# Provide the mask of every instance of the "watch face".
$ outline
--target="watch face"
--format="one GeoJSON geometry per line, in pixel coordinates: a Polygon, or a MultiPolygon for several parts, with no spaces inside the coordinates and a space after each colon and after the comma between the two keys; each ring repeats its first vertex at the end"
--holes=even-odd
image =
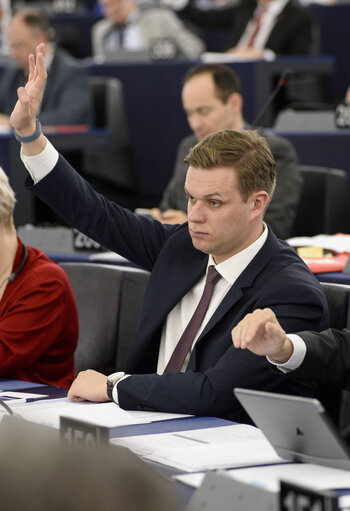
{"type": "Polygon", "coordinates": [[[113,373],[107,377],[107,393],[108,397],[112,402],[113,400],[113,389],[115,385],[119,380],[125,376],[125,372],[120,371],[119,372],[113,373]]]}
{"type": "Polygon", "coordinates": [[[125,373],[121,371],[118,372],[110,374],[107,378],[107,383],[113,385],[113,387],[115,383],[125,375],[125,373]]]}

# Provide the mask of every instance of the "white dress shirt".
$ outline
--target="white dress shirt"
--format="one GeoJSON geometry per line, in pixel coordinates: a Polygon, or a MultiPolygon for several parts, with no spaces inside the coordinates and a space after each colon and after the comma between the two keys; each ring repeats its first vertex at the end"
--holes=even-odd
{"type": "Polygon", "coordinates": [[[287,337],[292,342],[293,346],[293,352],[291,356],[288,361],[283,364],[280,364],[268,357],[267,358],[270,363],[274,365],[280,370],[285,373],[287,373],[296,369],[300,366],[303,361],[306,354],[306,346],[304,340],[299,336],[295,334],[288,334],[287,337]]]}
{"type": "MultiPolygon", "coordinates": [[[[261,26],[254,40],[253,48],[264,49],[267,41],[279,15],[289,0],[274,0],[263,4],[265,11],[261,21],[261,26]]],[[[258,10],[262,8],[262,4],[259,4],[254,12],[252,19],[248,23],[245,30],[237,44],[237,47],[246,48],[251,36],[255,29],[255,17],[258,10]]]]}

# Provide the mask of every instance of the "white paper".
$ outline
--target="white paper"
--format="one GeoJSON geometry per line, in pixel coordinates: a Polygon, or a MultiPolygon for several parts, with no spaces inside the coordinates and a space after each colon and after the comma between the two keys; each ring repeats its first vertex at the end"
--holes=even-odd
{"type": "Polygon", "coordinates": [[[145,419],[145,422],[153,422],[169,420],[181,418],[193,417],[193,415],[181,414],[169,413],[154,411],[130,411],[129,409],[128,413],[137,419],[145,419]]]}
{"type": "Polygon", "coordinates": [[[194,488],[199,488],[201,485],[203,481],[206,474],[205,472],[199,472],[197,473],[184,474],[176,475],[172,476],[172,479],[174,479],[182,483],[194,488]]]}
{"type": "Polygon", "coordinates": [[[82,402],[74,402],[67,398],[43,400],[30,403],[18,404],[15,411],[28,420],[48,425],[52,427],[59,428],[60,416],[63,416],[83,421],[110,428],[121,426],[137,424],[146,424],[154,421],[167,420],[177,418],[188,417],[188,415],[160,413],[160,412],[125,411],[113,402],[101,403],[94,403],[86,401],[82,402]]]}
{"type": "Polygon", "coordinates": [[[338,253],[349,252],[350,254],[350,235],[330,235],[321,234],[311,237],[296,237],[288,239],[287,241],[291,246],[295,247],[312,246],[316,246],[321,247],[325,249],[331,250],[338,253]]]}
{"type": "Polygon", "coordinates": [[[248,466],[282,462],[284,462],[276,453],[267,440],[263,439],[259,440],[245,440],[238,442],[230,442],[219,444],[206,444],[202,443],[197,445],[184,448],[166,448],[159,452],[144,456],[149,460],[170,466],[186,472],[197,472],[207,470],[248,466]]]}
{"type": "Polygon", "coordinates": [[[312,464],[304,463],[287,463],[289,464],[267,466],[233,470],[226,472],[234,479],[250,484],[254,484],[275,492],[279,491],[279,482],[281,479],[304,487],[316,490],[350,488],[350,471],[312,464]]]}
{"type": "Polygon", "coordinates": [[[217,63],[242,62],[254,60],[254,61],[259,60],[264,60],[264,57],[257,59],[257,57],[253,55],[241,55],[232,53],[212,52],[204,52],[200,57],[201,61],[205,63],[217,63]]]}
{"type": "Polygon", "coordinates": [[[350,495],[343,495],[338,498],[338,508],[344,511],[349,511],[350,509],[350,495]]]}
{"type": "Polygon", "coordinates": [[[148,457],[152,455],[162,457],[164,451],[171,449],[175,449],[195,447],[200,444],[209,446],[210,445],[224,444],[230,446],[243,440],[249,440],[251,441],[265,439],[264,435],[256,427],[242,424],[234,425],[173,432],[148,435],[138,435],[112,439],[111,442],[128,448],[140,456],[148,457]]]}
{"type": "Polygon", "coordinates": [[[19,404],[17,413],[26,419],[35,422],[51,426],[55,428],[59,428],[60,416],[63,416],[92,423],[100,426],[113,427],[151,422],[145,418],[137,418],[120,408],[114,403],[110,402],[106,403],[74,402],[66,398],[61,399],[45,400],[34,403],[27,403],[21,406],[19,404]]]}

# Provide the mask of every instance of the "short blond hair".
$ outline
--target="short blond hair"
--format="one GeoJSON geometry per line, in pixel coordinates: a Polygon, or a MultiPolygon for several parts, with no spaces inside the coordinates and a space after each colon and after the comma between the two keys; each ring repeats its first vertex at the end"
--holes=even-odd
{"type": "Polygon", "coordinates": [[[275,188],[276,178],[275,161],[268,144],[265,138],[256,131],[252,130],[236,130],[224,129],[211,134],[196,144],[190,151],[184,162],[195,168],[212,169],[223,167],[233,168],[237,175],[239,191],[243,201],[247,201],[249,196],[254,192],[261,190],[266,191],[271,198],[275,188]]]}
{"type": "Polygon", "coordinates": [[[14,192],[9,183],[8,177],[2,168],[0,166],[0,227],[6,230],[11,230],[14,228],[13,219],[13,213],[16,201],[14,192]]]}

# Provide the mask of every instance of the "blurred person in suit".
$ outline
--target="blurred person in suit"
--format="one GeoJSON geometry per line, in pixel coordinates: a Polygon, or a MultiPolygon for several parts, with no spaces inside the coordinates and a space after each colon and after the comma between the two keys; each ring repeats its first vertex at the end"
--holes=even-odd
{"type": "Polygon", "coordinates": [[[204,44],[196,34],[189,30],[173,11],[165,7],[160,7],[145,3],[137,4],[135,0],[101,0],[101,4],[106,17],[95,23],[92,29],[92,42],[93,56],[106,57],[106,56],[117,57],[119,51],[141,51],[150,52],[157,40],[162,41],[171,40],[179,54],[188,58],[197,58],[204,50],[204,44]]]}
{"type": "Polygon", "coordinates": [[[295,0],[242,0],[236,5],[221,9],[201,10],[195,8],[190,0],[189,4],[181,11],[182,15],[198,26],[204,28],[209,27],[227,29],[229,33],[229,38],[227,42],[226,51],[243,57],[259,59],[264,57],[270,59],[277,55],[288,55],[315,54],[319,49],[319,38],[318,27],[310,11],[302,6],[295,0]]]}
{"type": "Polygon", "coordinates": [[[48,68],[48,78],[40,111],[38,117],[43,125],[89,125],[92,121],[92,104],[86,71],[81,63],[56,47],[54,43],[54,30],[43,12],[36,9],[26,8],[15,13],[10,22],[7,32],[9,48],[12,59],[0,77],[0,125],[9,125],[9,116],[17,100],[17,88],[25,83],[28,77],[28,55],[34,52],[37,45],[41,42],[45,43],[45,58],[48,68]]]}
{"type": "Polygon", "coordinates": [[[15,195],[4,172],[0,167],[0,361],[0,377],[36,382],[68,388],[73,380],[74,368],[74,353],[78,338],[78,317],[74,296],[66,274],[58,265],[45,256],[43,252],[33,247],[25,246],[17,235],[13,220],[13,212],[15,205],[15,195]]]}
{"type": "MultiPolygon", "coordinates": [[[[178,148],[176,161],[172,177],[163,194],[159,207],[151,210],[154,217],[164,223],[181,223],[187,221],[187,199],[184,188],[187,170],[187,166],[184,161],[191,147],[211,133],[226,128],[238,130],[252,128],[244,119],[242,114],[243,102],[241,88],[238,76],[230,67],[219,64],[200,64],[190,68],[183,80],[182,97],[183,107],[193,134],[183,139],[178,148]]],[[[291,143],[285,138],[271,134],[259,128],[259,132],[267,139],[276,163],[277,182],[274,194],[267,208],[264,219],[278,238],[285,239],[291,235],[302,186],[302,180],[298,168],[297,155],[291,143]]]]}

